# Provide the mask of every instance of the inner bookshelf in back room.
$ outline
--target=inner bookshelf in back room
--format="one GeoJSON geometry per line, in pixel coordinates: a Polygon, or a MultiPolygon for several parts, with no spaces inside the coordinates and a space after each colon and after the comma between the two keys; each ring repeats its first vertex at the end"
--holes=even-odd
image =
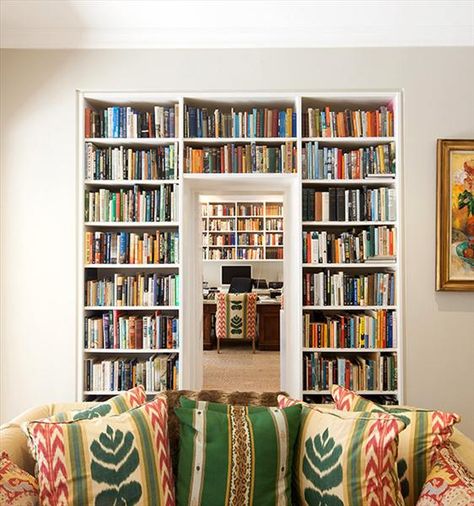
{"type": "Polygon", "coordinates": [[[286,356],[281,388],[315,403],[327,400],[331,384],[341,383],[377,400],[394,403],[403,401],[403,304],[400,98],[400,92],[242,93],[175,93],[79,92],[79,135],[80,237],[78,355],[78,399],[93,400],[143,381],[150,395],[164,388],[200,388],[196,367],[201,367],[200,326],[191,321],[202,311],[198,281],[192,281],[192,256],[200,250],[209,263],[224,263],[223,250],[231,261],[282,262],[285,306],[282,316],[282,353],[286,356]],[[188,223],[195,210],[185,196],[198,181],[201,195],[208,184],[208,195],[215,195],[218,181],[248,183],[254,193],[265,194],[271,183],[298,188],[295,197],[285,202],[282,216],[266,207],[280,202],[263,199],[258,203],[241,195],[224,203],[207,201],[201,242],[197,245],[188,223]],[[212,219],[209,211],[212,205],[230,204],[223,214],[212,219]],[[282,258],[268,258],[274,248],[281,251],[282,258]],[[219,249],[219,259],[213,260],[209,249],[219,249]],[[224,216],[233,205],[234,215],[224,216]],[[215,240],[226,244],[209,244],[215,240]]]}

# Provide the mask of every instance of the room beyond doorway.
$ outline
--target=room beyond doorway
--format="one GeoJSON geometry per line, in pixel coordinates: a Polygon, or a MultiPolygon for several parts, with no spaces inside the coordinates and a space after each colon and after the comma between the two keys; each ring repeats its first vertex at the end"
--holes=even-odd
{"type": "Polygon", "coordinates": [[[203,330],[203,387],[209,389],[266,391],[280,389],[280,314],[283,285],[284,225],[283,194],[272,194],[219,192],[211,195],[200,195],[202,246],[203,330]]]}

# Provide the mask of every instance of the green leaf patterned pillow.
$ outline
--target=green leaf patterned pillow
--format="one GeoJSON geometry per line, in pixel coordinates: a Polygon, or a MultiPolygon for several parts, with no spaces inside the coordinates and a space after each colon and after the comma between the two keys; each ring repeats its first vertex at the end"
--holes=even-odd
{"type": "MultiPolygon", "coordinates": [[[[294,474],[299,503],[303,505],[354,506],[403,506],[396,466],[398,441],[398,435],[405,427],[404,422],[397,417],[384,413],[352,413],[301,403],[303,407],[301,423],[296,450],[294,474]]],[[[280,395],[278,399],[280,407],[290,406],[300,402],[280,395]]]]}
{"type": "Polygon", "coordinates": [[[146,394],[143,386],[140,385],[111,398],[106,401],[95,404],[89,408],[65,412],[51,416],[47,420],[51,422],[58,422],[75,421],[100,417],[117,415],[125,412],[129,410],[140,406],[146,402],[146,394]]]}
{"type": "Polygon", "coordinates": [[[401,419],[408,426],[400,435],[397,467],[403,496],[407,506],[415,506],[427,476],[431,469],[438,448],[448,440],[452,434],[454,424],[460,421],[459,415],[453,413],[397,406],[381,406],[341,386],[333,385],[332,394],[336,408],[344,411],[388,413],[401,419]]]}
{"type": "Polygon", "coordinates": [[[220,506],[226,505],[257,506],[291,505],[291,476],[294,446],[299,429],[301,406],[296,406],[281,410],[277,408],[236,406],[191,400],[181,398],[182,405],[196,405],[195,409],[182,407],[174,409],[180,421],[180,448],[177,483],[177,505],[191,505],[220,506]]]}
{"type": "Polygon", "coordinates": [[[166,396],[159,396],[155,400],[116,416],[101,417],[65,422],[38,421],[27,424],[27,433],[38,459],[38,480],[40,492],[40,503],[44,506],[69,505],[92,505],[97,506],[118,505],[127,506],[147,504],[173,506],[175,501],[168,435],[168,418],[166,396]]]}

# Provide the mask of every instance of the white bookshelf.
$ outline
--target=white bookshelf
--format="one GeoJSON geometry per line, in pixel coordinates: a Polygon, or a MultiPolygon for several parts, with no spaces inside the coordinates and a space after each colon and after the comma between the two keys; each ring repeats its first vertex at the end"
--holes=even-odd
{"type": "Polygon", "coordinates": [[[283,254],[281,258],[268,258],[275,252],[279,250],[283,253],[284,225],[284,218],[282,214],[272,214],[271,209],[275,206],[284,207],[281,199],[273,198],[243,200],[239,199],[211,200],[202,203],[203,243],[203,260],[209,262],[232,262],[236,261],[251,262],[277,262],[283,260],[283,254]],[[211,210],[218,205],[232,206],[234,216],[218,215],[213,215],[211,210]],[[260,206],[263,214],[243,214],[239,213],[240,206],[260,206]],[[244,225],[247,219],[258,220],[260,226],[255,230],[239,230],[239,223],[244,225]],[[254,245],[240,244],[242,236],[247,234],[255,235],[262,244],[254,245]],[[246,250],[258,250],[260,258],[239,258],[246,250]],[[221,245],[211,244],[219,235],[234,243],[230,245],[221,245]],[[231,258],[212,258],[213,250],[226,252],[232,256],[231,258]],[[281,236],[282,243],[277,245],[267,244],[272,236],[281,236]],[[223,222],[226,226],[226,230],[213,230],[213,222],[223,222]],[[281,230],[268,228],[273,219],[281,223],[281,230]]]}
{"type": "MultiPolygon", "coordinates": [[[[78,155],[79,227],[78,280],[77,399],[89,399],[96,395],[115,395],[113,391],[85,392],[83,374],[85,358],[135,354],[138,358],[154,354],[161,350],[104,350],[84,349],[84,316],[114,309],[140,314],[156,310],[165,310],[179,314],[180,345],[178,350],[163,350],[179,353],[180,362],[178,387],[200,389],[202,380],[202,244],[201,215],[199,205],[199,194],[218,194],[221,190],[265,194],[274,192],[282,195],[284,214],[284,259],[241,260],[234,258],[231,262],[282,262],[285,287],[285,308],[282,314],[282,333],[281,388],[298,397],[304,396],[316,401],[330,392],[323,390],[303,390],[303,354],[311,352],[356,356],[371,353],[397,353],[398,386],[396,392],[360,391],[365,395],[389,395],[403,403],[403,343],[404,335],[403,312],[403,231],[401,105],[401,92],[317,92],[250,93],[238,92],[216,93],[178,93],[83,91],[78,93],[78,155]],[[332,314],[342,311],[359,313],[370,309],[386,309],[395,311],[397,318],[397,346],[385,349],[303,348],[302,313],[309,311],[319,311],[332,314]],[[155,229],[178,230],[180,234],[179,264],[159,265],[85,265],[83,259],[84,232],[88,230],[135,231],[141,232],[155,229]],[[286,137],[191,138],[184,135],[184,104],[201,107],[246,110],[256,107],[283,108],[292,107],[296,114],[296,136],[286,137]],[[302,231],[321,230],[335,231],[352,228],[362,229],[372,225],[393,226],[397,231],[397,254],[395,262],[335,264],[302,264],[302,231]],[[303,306],[302,289],[303,272],[313,269],[332,271],[375,272],[379,269],[394,271],[396,276],[396,304],[388,306],[303,306]],[[84,279],[93,269],[105,274],[119,270],[129,274],[136,271],[180,274],[180,306],[165,307],[84,306],[84,279]],[[165,183],[177,185],[179,204],[178,220],[166,222],[84,222],[84,189],[121,188],[128,189],[136,185],[150,190],[165,183]],[[279,145],[293,142],[297,151],[297,173],[253,174],[208,174],[184,173],[186,147],[217,146],[230,143],[245,145],[249,143],[279,145]],[[325,188],[332,186],[340,188],[389,187],[396,189],[397,217],[395,221],[368,221],[330,222],[302,221],[302,187],[325,188]],[[84,146],[87,141],[99,147],[123,147],[140,148],[176,145],[178,153],[178,169],[173,180],[136,180],[98,181],[84,178],[84,146]],[[365,179],[341,180],[311,180],[302,178],[302,153],[305,142],[318,142],[321,147],[340,147],[348,150],[394,142],[396,149],[396,173],[394,177],[372,177],[365,179]],[[141,110],[150,109],[155,105],[169,105],[177,103],[179,107],[178,132],[174,138],[84,138],[84,109],[87,103],[99,108],[115,105],[129,105],[141,110]],[[394,135],[390,137],[303,137],[302,116],[308,106],[330,106],[335,109],[372,109],[392,103],[394,115],[394,135]]],[[[230,218],[236,226],[237,216],[230,218]]]]}

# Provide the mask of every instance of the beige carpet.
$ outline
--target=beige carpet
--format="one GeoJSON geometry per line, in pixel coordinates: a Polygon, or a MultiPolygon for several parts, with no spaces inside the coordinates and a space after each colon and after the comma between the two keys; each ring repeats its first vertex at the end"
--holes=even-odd
{"type": "Polygon", "coordinates": [[[225,344],[219,355],[216,350],[203,352],[203,389],[217,389],[227,391],[255,391],[259,392],[280,390],[280,352],[258,351],[252,355],[251,345],[225,347],[225,344]]]}

